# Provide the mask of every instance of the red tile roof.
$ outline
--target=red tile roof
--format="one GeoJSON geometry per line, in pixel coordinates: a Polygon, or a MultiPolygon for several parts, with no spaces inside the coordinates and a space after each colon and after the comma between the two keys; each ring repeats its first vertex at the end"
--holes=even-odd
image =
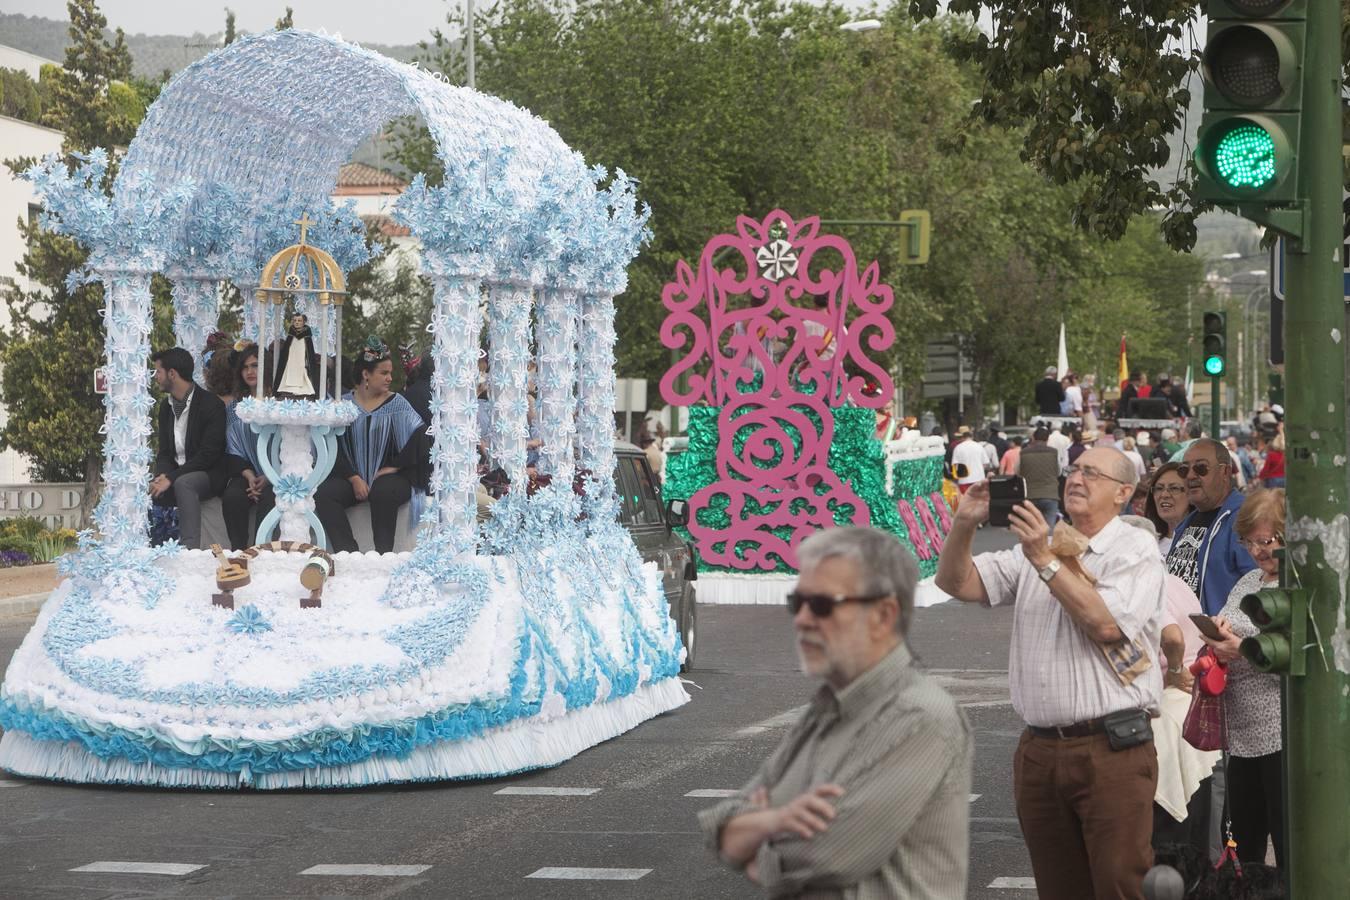
{"type": "Polygon", "coordinates": [[[350,163],[340,167],[335,193],[341,194],[346,189],[354,189],[387,188],[389,193],[400,193],[407,187],[407,183],[391,173],[363,163],[350,163]]]}
{"type": "Polygon", "coordinates": [[[404,237],[411,236],[411,230],[406,226],[398,224],[388,215],[371,214],[361,216],[362,221],[369,226],[375,226],[385,237],[404,237]]]}

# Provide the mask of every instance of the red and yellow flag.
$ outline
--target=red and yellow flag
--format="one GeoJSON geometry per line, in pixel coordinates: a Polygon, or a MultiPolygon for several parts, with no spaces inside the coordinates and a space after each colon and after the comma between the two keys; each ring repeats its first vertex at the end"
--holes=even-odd
{"type": "Polygon", "coordinates": [[[1119,357],[1118,378],[1119,385],[1122,392],[1129,379],[1129,369],[1127,355],[1126,335],[1123,332],[1120,343],[1119,357]]]}

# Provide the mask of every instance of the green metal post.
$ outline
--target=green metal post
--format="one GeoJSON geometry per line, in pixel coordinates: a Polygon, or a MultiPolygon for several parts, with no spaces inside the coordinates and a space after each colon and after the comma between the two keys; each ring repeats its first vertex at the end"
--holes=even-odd
{"type": "Polygon", "coordinates": [[[1330,0],[1309,0],[1307,14],[1298,195],[1306,205],[1304,240],[1290,242],[1286,273],[1286,417],[1289,567],[1308,597],[1313,626],[1305,676],[1287,677],[1285,765],[1290,896],[1302,900],[1345,897],[1350,883],[1350,678],[1350,633],[1346,631],[1347,541],[1350,537],[1346,420],[1346,327],[1342,273],[1341,5],[1330,0]]]}
{"type": "Polygon", "coordinates": [[[1222,440],[1220,433],[1221,411],[1221,395],[1222,379],[1218,376],[1211,376],[1211,422],[1210,437],[1216,440],[1222,440]]]}

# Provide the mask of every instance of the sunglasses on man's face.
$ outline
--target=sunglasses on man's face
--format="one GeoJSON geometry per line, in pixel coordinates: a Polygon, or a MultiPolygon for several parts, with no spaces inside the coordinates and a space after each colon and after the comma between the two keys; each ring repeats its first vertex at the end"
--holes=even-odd
{"type": "Polygon", "coordinates": [[[790,613],[795,616],[804,605],[808,606],[812,614],[818,618],[827,618],[832,614],[836,606],[845,603],[871,603],[882,599],[890,595],[860,596],[855,597],[840,594],[806,593],[798,591],[793,591],[787,594],[787,602],[790,613]]]}
{"type": "MultiPolygon", "coordinates": [[[[1205,460],[1192,463],[1182,463],[1176,470],[1182,478],[1187,478],[1190,472],[1194,472],[1198,477],[1203,478],[1209,475],[1213,465],[1205,460]]],[[[1225,466],[1228,464],[1218,463],[1219,466],[1225,466]]]]}

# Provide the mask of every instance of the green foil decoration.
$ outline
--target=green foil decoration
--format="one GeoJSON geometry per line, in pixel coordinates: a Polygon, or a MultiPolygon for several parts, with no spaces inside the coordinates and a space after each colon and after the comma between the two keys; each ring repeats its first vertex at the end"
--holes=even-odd
{"type": "MultiPolygon", "coordinates": [[[[912,551],[913,544],[895,506],[898,499],[917,500],[941,489],[942,456],[896,462],[893,468],[894,494],[887,494],[885,480],[885,448],[875,436],[875,411],[846,405],[834,409],[834,439],[829,452],[829,466],[868,506],[872,526],[893,533],[912,551]]],[[[719,408],[706,406],[689,407],[688,450],[668,459],[663,494],[666,499],[689,499],[698,491],[719,480],[716,464],[719,408]]],[[[699,511],[700,521],[715,528],[729,526],[725,497],[714,497],[707,508],[699,511]]],[[[938,561],[917,559],[922,578],[934,575],[938,561]]],[[[699,571],[744,573],[727,567],[708,565],[699,560],[699,571]]],[[[837,524],[846,525],[852,520],[847,509],[841,509],[836,515],[837,524]]],[[[791,527],[772,529],[775,534],[785,539],[791,537],[791,527]]],[[[796,571],[781,562],[774,572],[792,575],[796,571]]],[[[681,528],[682,535],[688,540],[690,534],[681,528]]]]}

